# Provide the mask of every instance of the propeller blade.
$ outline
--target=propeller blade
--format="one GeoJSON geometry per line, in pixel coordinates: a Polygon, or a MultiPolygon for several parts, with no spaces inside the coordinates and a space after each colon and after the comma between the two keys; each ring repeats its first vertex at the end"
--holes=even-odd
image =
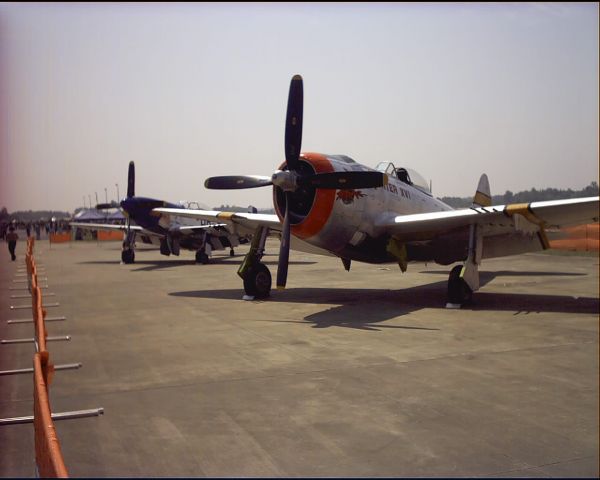
{"type": "Polygon", "coordinates": [[[295,171],[298,167],[302,136],[303,108],[303,84],[301,75],[294,75],[290,84],[286,117],[285,140],[285,156],[287,164],[289,170],[295,171]]]}
{"type": "Polygon", "coordinates": [[[135,169],[134,162],[130,161],[129,165],[128,174],[127,195],[128,198],[135,196],[135,169]]]}
{"type": "Polygon", "coordinates": [[[211,177],[206,180],[204,184],[207,189],[239,189],[254,188],[272,185],[271,177],[261,176],[218,176],[216,177],[211,177]]]}
{"type": "Polygon", "coordinates": [[[286,206],[281,239],[277,275],[277,289],[284,289],[286,285],[289,261],[290,239],[290,221],[289,208],[290,194],[286,192],[286,206]]]}
{"type": "Polygon", "coordinates": [[[382,187],[387,184],[387,176],[384,172],[366,171],[351,171],[347,172],[334,172],[317,174],[305,177],[300,177],[299,182],[308,184],[316,188],[329,189],[347,189],[370,188],[382,187]]]}
{"type": "Polygon", "coordinates": [[[102,204],[98,204],[94,207],[98,210],[101,210],[113,208],[117,208],[115,207],[117,206],[110,203],[100,203],[102,204]]]}

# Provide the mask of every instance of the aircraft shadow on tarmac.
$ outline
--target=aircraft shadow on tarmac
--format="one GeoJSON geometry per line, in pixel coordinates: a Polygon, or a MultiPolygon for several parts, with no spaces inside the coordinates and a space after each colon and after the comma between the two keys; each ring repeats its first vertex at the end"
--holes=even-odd
{"type": "MultiPolygon", "coordinates": [[[[393,318],[426,308],[445,309],[447,285],[447,280],[396,290],[387,289],[317,288],[290,288],[282,292],[273,292],[267,302],[330,304],[334,307],[306,316],[302,321],[284,320],[265,320],[272,322],[280,322],[312,324],[313,328],[341,327],[377,331],[383,328],[389,328],[419,330],[440,330],[436,328],[409,326],[386,325],[381,323],[393,318]]],[[[599,298],[519,293],[503,293],[479,291],[474,296],[472,303],[462,308],[473,311],[512,311],[515,315],[544,312],[597,314],[600,310],[600,302],[599,298]]],[[[242,289],[173,292],[168,295],[183,297],[240,300],[243,294],[242,289]]],[[[517,276],[554,275],[561,276],[586,275],[574,273],[512,272],[480,272],[480,280],[482,287],[498,276],[506,275],[517,276]]],[[[426,272],[442,274],[446,272],[426,272]]]]}
{"type": "MultiPolygon", "coordinates": [[[[481,285],[485,285],[497,277],[505,276],[524,277],[543,276],[541,277],[550,276],[584,276],[588,275],[584,273],[564,272],[549,272],[545,271],[541,272],[529,271],[516,271],[504,270],[500,271],[490,272],[480,271],[480,281],[481,285]]],[[[450,271],[444,271],[440,270],[438,271],[421,271],[420,274],[434,274],[443,275],[447,277],[450,273],[450,271]]]]}
{"type": "MultiPolygon", "coordinates": [[[[223,257],[211,257],[208,265],[197,264],[194,259],[144,260],[136,260],[132,266],[143,265],[143,267],[131,269],[135,272],[157,270],[188,265],[198,265],[198,268],[205,268],[214,265],[240,265],[244,255],[228,256],[223,257]]],[[[79,264],[112,265],[123,263],[116,258],[115,260],[91,261],[79,262],[79,264]]],[[[317,263],[313,261],[289,261],[290,265],[311,265],[317,263]]],[[[262,261],[267,265],[277,265],[279,261],[262,261]]]]}

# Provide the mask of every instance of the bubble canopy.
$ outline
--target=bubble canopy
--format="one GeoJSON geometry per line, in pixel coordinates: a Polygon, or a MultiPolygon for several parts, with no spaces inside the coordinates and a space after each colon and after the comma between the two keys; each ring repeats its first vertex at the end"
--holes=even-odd
{"type": "Polygon", "coordinates": [[[399,179],[404,182],[417,188],[427,194],[432,195],[428,184],[424,178],[419,173],[412,169],[402,167],[398,168],[391,162],[380,162],[375,168],[379,171],[387,173],[389,175],[399,179]]]}

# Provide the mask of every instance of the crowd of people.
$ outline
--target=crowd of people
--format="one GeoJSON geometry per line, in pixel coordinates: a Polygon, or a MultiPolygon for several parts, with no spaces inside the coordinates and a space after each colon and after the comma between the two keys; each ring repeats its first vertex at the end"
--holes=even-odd
{"type": "Polygon", "coordinates": [[[15,254],[17,242],[19,238],[17,230],[25,230],[27,237],[33,237],[37,240],[41,240],[43,232],[47,236],[52,233],[59,233],[70,232],[71,228],[67,220],[35,221],[27,222],[12,220],[11,222],[0,222],[0,239],[7,242],[12,261],[16,260],[15,254]]]}
{"type": "Polygon", "coordinates": [[[34,221],[27,222],[21,221],[13,220],[10,222],[4,222],[0,223],[0,238],[4,239],[11,226],[16,230],[25,230],[28,237],[34,235],[38,241],[44,231],[48,235],[51,233],[61,233],[70,231],[70,226],[67,220],[34,221]]]}

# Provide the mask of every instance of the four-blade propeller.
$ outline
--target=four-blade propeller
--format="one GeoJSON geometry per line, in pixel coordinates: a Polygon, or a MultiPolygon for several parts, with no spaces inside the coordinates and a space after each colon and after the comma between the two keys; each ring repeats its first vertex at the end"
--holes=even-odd
{"type": "Polygon", "coordinates": [[[372,171],[357,171],[308,174],[300,169],[300,154],[302,138],[303,112],[303,84],[301,75],[295,75],[291,81],[289,92],[286,116],[285,137],[284,143],[286,163],[285,170],[277,170],[271,177],[261,176],[222,176],[208,178],[205,182],[205,187],[211,189],[231,189],[254,188],[273,185],[283,190],[285,197],[285,206],[277,275],[277,288],[285,288],[287,277],[289,258],[291,228],[290,221],[290,204],[297,190],[308,186],[324,189],[344,189],[373,188],[382,186],[387,183],[387,178],[384,173],[372,171]]]}

